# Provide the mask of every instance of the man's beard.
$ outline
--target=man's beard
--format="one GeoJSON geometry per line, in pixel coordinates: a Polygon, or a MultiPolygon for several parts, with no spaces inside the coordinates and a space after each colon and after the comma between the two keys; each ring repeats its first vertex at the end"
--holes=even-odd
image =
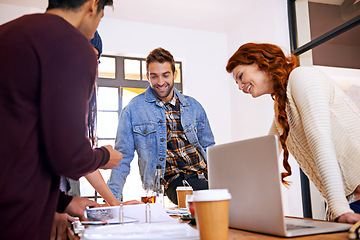
{"type": "Polygon", "coordinates": [[[152,91],[153,91],[154,95],[161,99],[163,99],[169,96],[172,92],[174,88],[174,84],[170,85],[169,84],[168,91],[163,94],[160,94],[156,88],[156,85],[155,87],[151,87],[152,91]]]}

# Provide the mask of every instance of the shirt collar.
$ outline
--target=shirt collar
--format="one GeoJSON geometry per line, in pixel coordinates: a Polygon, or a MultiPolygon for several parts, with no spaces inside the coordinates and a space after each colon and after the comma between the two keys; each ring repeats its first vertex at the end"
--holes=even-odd
{"type": "Polygon", "coordinates": [[[161,106],[166,106],[164,105],[169,104],[173,106],[176,106],[176,103],[177,97],[175,93],[175,91],[173,97],[168,103],[166,103],[157,97],[156,98],[158,102],[161,106]]]}

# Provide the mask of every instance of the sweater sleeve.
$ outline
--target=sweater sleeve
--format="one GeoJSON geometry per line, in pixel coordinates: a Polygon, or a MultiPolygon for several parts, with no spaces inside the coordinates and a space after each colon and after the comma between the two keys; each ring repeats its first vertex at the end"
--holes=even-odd
{"type": "Polygon", "coordinates": [[[92,49],[90,44],[84,36],[72,37],[76,34],[69,34],[64,36],[60,36],[61,40],[56,41],[53,46],[48,46],[46,54],[41,60],[42,68],[41,81],[42,81],[40,94],[41,102],[40,114],[41,118],[42,136],[48,167],[57,175],[63,176],[75,179],[87,174],[106,164],[109,160],[109,153],[105,148],[93,149],[87,136],[87,124],[88,104],[95,79],[97,66],[96,57],[92,49]]]}
{"type": "Polygon", "coordinates": [[[329,209],[334,219],[347,212],[352,212],[346,198],[340,169],[332,140],[331,132],[330,111],[329,105],[331,100],[330,94],[331,88],[327,78],[316,69],[308,67],[300,67],[292,71],[289,79],[288,88],[295,102],[297,108],[300,114],[300,120],[303,126],[308,143],[312,152],[314,163],[318,169],[322,184],[325,190],[325,197],[329,205],[329,209]]]}
{"type": "MultiPolygon", "coordinates": [[[[278,137],[278,151],[279,155],[280,155],[283,149],[281,144],[280,141],[280,134],[276,126],[276,119],[275,117],[272,123],[271,127],[269,131],[269,135],[277,135],[278,137]]],[[[275,112],[277,111],[275,108],[275,112]]]]}
{"type": "Polygon", "coordinates": [[[58,199],[58,203],[57,207],[56,212],[60,213],[64,213],[64,212],[66,208],[70,203],[72,201],[73,197],[65,194],[64,192],[60,191],[59,197],[58,199]]]}
{"type": "Polygon", "coordinates": [[[276,122],[275,117],[272,123],[271,127],[269,131],[269,135],[274,134],[279,135],[277,130],[275,120],[276,122]]]}

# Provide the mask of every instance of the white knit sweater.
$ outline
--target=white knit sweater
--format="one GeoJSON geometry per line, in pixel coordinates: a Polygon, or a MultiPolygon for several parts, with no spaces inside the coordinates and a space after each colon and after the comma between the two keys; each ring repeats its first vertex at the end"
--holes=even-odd
{"type": "MultiPolygon", "coordinates": [[[[295,158],[304,172],[315,185],[326,200],[329,206],[329,209],[334,219],[347,212],[353,212],[350,208],[346,198],[347,195],[351,194],[360,183],[360,110],[333,81],[323,73],[312,67],[298,67],[291,72],[288,83],[287,92],[288,102],[286,111],[287,111],[290,127],[290,133],[287,141],[287,145],[290,152],[295,158]]],[[[275,120],[269,133],[282,134],[282,129],[277,120],[278,113],[277,106],[275,106],[275,120]]]]}

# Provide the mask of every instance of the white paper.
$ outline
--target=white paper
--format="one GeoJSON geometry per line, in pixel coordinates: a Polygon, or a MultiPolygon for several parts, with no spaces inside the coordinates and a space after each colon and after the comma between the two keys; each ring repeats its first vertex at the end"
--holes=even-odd
{"type": "MultiPolygon", "coordinates": [[[[146,204],[138,204],[136,205],[127,205],[123,206],[124,214],[125,217],[129,217],[137,219],[140,223],[146,223],[146,214],[145,207],[146,209],[146,204]]],[[[151,203],[153,204],[148,204],[150,205],[151,217],[151,223],[168,222],[178,222],[178,220],[173,218],[169,216],[159,203],[151,203]]]]}
{"type": "Polygon", "coordinates": [[[168,240],[179,239],[183,240],[188,239],[200,239],[198,230],[193,228],[185,223],[172,223],[166,222],[164,223],[136,224],[112,225],[94,227],[85,230],[83,235],[80,239],[85,240],[127,240],[131,239],[152,240],[168,240]]]}

